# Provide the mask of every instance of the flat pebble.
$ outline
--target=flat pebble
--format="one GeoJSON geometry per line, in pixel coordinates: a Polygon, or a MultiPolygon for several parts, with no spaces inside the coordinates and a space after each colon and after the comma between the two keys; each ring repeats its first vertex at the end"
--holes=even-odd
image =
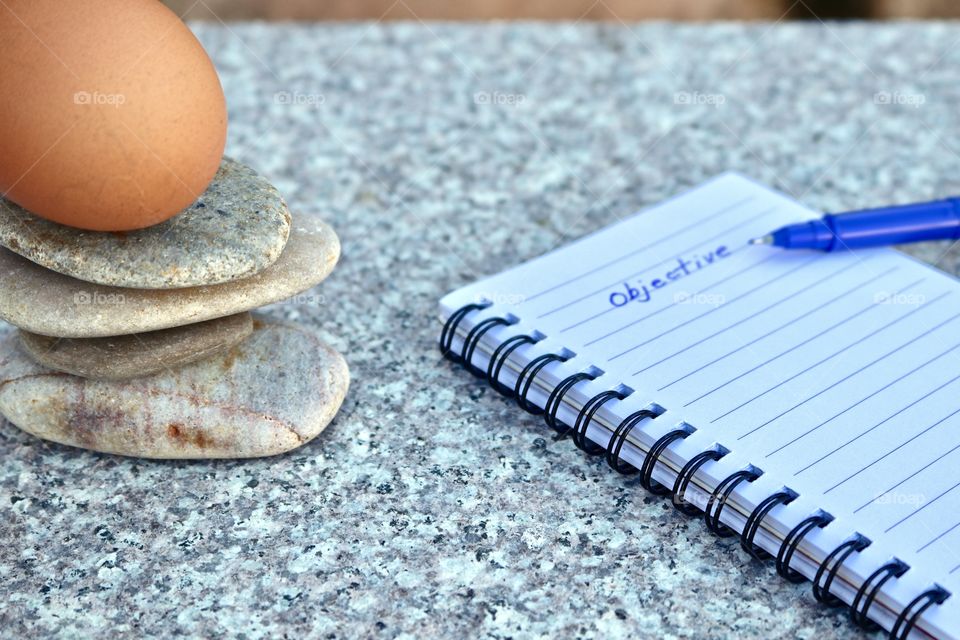
{"type": "Polygon", "coordinates": [[[8,251],[0,249],[0,319],[32,333],[63,338],[95,338],[147,332],[199,322],[251,310],[261,306],[285,300],[318,284],[332,271],[340,256],[340,243],[334,231],[315,216],[303,216],[296,219],[288,242],[280,258],[264,271],[247,279],[216,285],[169,290],[130,289],[91,284],[51,271],[8,251]]]}
{"type": "Polygon", "coordinates": [[[226,351],[245,340],[252,333],[253,323],[251,314],[246,312],[199,323],[145,333],[101,338],[57,338],[21,331],[20,336],[22,347],[38,363],[50,369],[96,380],[125,380],[154,374],[161,371],[173,369],[226,351]]]}
{"type": "Polygon", "coordinates": [[[0,412],[13,424],[36,437],[75,447],[128,456],[165,459],[244,458],[276,455],[299,447],[313,439],[329,424],[341,405],[349,385],[349,371],[343,357],[307,329],[256,318],[252,337],[226,352],[175,370],[122,382],[94,381],[44,368],[27,355],[12,332],[0,342],[0,412]]]}
{"type": "Polygon", "coordinates": [[[278,259],[288,238],[291,222],[290,213],[279,192],[266,180],[250,168],[229,158],[224,158],[220,168],[205,193],[189,208],[168,221],[145,229],[122,233],[87,231],[61,225],[39,218],[12,202],[0,198],[0,245],[48,269],[88,282],[112,286],[155,289],[167,289],[224,283],[250,277],[266,268],[278,259]]]}

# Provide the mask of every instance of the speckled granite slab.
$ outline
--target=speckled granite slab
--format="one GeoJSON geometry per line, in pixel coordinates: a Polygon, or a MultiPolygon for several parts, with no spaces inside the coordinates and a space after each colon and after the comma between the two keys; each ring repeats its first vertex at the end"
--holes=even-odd
{"type": "MultiPolygon", "coordinates": [[[[43,443],[10,425],[0,426],[0,570],[5,606],[0,609],[0,627],[18,636],[157,635],[334,636],[348,638],[686,638],[863,639],[842,610],[817,606],[807,584],[790,585],[740,550],[738,540],[713,538],[702,524],[551,435],[543,423],[438,356],[436,303],[445,292],[527,260],[731,168],[826,211],[958,194],[960,24],[553,24],[423,25],[415,21],[374,25],[193,25],[220,71],[231,113],[230,154],[268,174],[296,211],[323,212],[342,238],[345,257],[318,297],[271,307],[270,314],[309,326],[349,358],[353,380],[350,397],[322,437],[280,459],[180,463],[125,460],[43,443]],[[920,107],[892,97],[925,95],[920,107]]],[[[936,243],[910,251],[955,274],[960,250],[936,243]]]]}
{"type": "Polygon", "coordinates": [[[278,191],[264,178],[248,167],[225,157],[220,168],[204,194],[190,207],[170,220],[146,229],[121,233],[86,231],[64,226],[36,217],[14,203],[0,198],[0,245],[54,271],[96,284],[149,289],[165,289],[217,284],[247,278],[260,272],[278,259],[288,238],[291,221],[289,211],[278,191]]]}

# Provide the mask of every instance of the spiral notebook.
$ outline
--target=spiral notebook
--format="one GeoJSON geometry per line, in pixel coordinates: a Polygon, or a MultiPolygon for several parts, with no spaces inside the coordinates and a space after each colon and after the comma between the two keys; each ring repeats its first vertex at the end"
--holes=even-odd
{"type": "Polygon", "coordinates": [[[901,253],[885,249],[827,254],[746,245],[749,238],[818,215],[785,196],[733,173],[725,175],[559,250],[449,294],[441,302],[441,351],[528,411],[541,416],[555,434],[635,479],[639,485],[672,501],[678,512],[704,520],[704,535],[738,536],[744,553],[769,562],[785,580],[810,581],[815,597],[828,606],[847,606],[853,622],[867,628],[883,627],[894,637],[960,638],[960,563],[960,282],[901,253]]]}

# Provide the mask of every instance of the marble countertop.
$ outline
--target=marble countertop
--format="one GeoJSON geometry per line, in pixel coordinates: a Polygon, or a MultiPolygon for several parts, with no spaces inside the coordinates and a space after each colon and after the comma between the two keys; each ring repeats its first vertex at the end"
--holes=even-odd
{"type": "MultiPolygon", "coordinates": [[[[348,358],[353,387],[339,417],[318,440],[284,457],[248,461],[162,462],[119,458],[48,444],[0,424],[0,597],[0,626],[16,636],[117,634],[367,637],[860,637],[841,611],[816,606],[807,585],[789,585],[740,551],[735,540],[714,538],[701,525],[564,443],[550,440],[545,426],[438,356],[437,299],[449,290],[537,255],[728,169],[739,170],[826,211],[960,193],[958,129],[960,26],[943,24],[521,24],[451,25],[412,22],[381,25],[193,25],[219,68],[230,110],[229,153],[272,179],[296,212],[321,213],[342,235],[343,263],[313,295],[269,312],[313,326],[348,358]]],[[[956,273],[960,252],[934,244],[910,251],[956,273]]]]}

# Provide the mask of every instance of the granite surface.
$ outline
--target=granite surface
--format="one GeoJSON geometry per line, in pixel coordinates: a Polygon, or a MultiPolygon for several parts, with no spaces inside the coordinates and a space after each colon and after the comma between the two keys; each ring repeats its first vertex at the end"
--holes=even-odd
{"type": "MultiPolygon", "coordinates": [[[[230,634],[245,637],[687,637],[860,638],[843,613],[815,605],[807,585],[787,585],[766,565],[749,560],[733,540],[713,538],[701,525],[564,443],[550,441],[545,426],[438,356],[436,302],[447,290],[532,257],[727,169],[740,170],[822,209],[840,209],[960,193],[958,126],[960,26],[942,24],[498,25],[428,25],[413,23],[335,26],[195,25],[221,73],[231,115],[229,152],[276,183],[294,211],[323,213],[343,239],[343,260],[334,275],[305,298],[270,308],[270,313],[315,327],[349,361],[354,381],[341,413],[320,438],[282,458],[236,462],[169,463],[132,460],[47,444],[1,425],[0,626],[16,635],[230,634]]],[[[913,250],[948,271],[956,271],[960,252],[935,244],[913,250]]]]}

